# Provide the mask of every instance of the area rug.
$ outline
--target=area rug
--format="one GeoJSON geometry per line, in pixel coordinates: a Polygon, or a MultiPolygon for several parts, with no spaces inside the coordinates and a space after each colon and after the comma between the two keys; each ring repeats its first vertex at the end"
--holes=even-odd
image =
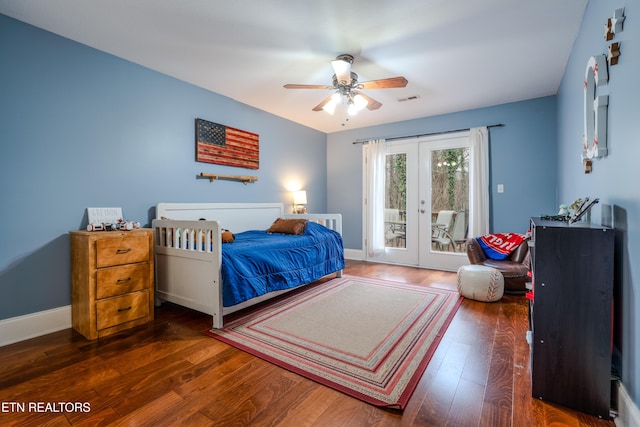
{"type": "Polygon", "coordinates": [[[224,329],[204,331],[208,335],[286,369],[374,405],[400,409],[404,408],[462,300],[457,292],[377,279],[347,276],[314,285],[281,299],[276,300],[238,317],[225,322],[224,329]]]}

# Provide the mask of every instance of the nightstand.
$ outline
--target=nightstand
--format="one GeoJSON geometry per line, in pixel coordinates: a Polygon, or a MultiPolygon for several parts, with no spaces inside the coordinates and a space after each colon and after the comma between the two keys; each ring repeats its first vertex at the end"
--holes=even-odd
{"type": "Polygon", "coordinates": [[[153,320],[154,310],[153,286],[154,282],[153,247],[153,233],[151,229],[138,229],[130,231],[71,231],[71,283],[72,325],[74,329],[90,340],[109,335],[153,320]]]}

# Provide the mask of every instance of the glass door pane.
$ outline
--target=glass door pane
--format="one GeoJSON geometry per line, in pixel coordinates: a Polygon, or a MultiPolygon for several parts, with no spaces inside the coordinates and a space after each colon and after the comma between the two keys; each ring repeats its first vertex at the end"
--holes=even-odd
{"type": "Polygon", "coordinates": [[[385,262],[406,265],[418,265],[419,257],[419,224],[418,205],[419,171],[418,162],[419,156],[418,145],[415,141],[387,144],[387,151],[385,161],[384,224],[385,250],[371,256],[378,262],[385,262]]]}
{"type": "Polygon", "coordinates": [[[388,248],[406,248],[406,230],[407,208],[407,157],[406,153],[386,154],[386,178],[385,201],[385,246],[388,248]]]}
{"type": "Polygon", "coordinates": [[[432,251],[465,253],[467,236],[469,207],[469,147],[460,147],[435,150],[431,151],[431,215],[432,229],[431,247],[432,251]]]}

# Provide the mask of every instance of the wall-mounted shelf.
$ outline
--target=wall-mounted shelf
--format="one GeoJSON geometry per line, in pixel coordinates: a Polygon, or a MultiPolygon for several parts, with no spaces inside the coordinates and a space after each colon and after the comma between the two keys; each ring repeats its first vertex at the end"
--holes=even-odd
{"type": "Polygon", "coordinates": [[[255,182],[258,180],[258,176],[238,175],[231,175],[211,174],[207,174],[201,171],[199,177],[208,179],[212,182],[217,179],[239,181],[246,185],[246,184],[255,182]]]}

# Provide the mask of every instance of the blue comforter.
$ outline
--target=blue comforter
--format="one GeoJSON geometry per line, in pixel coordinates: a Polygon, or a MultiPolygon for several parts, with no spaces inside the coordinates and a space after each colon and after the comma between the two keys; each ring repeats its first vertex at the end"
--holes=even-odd
{"type": "Polygon", "coordinates": [[[324,276],[344,268],[344,255],[342,238],[340,234],[316,223],[309,222],[303,235],[269,234],[261,230],[254,230],[235,234],[235,242],[222,245],[222,265],[221,272],[223,284],[223,306],[228,307],[272,291],[288,289],[304,284],[310,283],[324,276]]]}

